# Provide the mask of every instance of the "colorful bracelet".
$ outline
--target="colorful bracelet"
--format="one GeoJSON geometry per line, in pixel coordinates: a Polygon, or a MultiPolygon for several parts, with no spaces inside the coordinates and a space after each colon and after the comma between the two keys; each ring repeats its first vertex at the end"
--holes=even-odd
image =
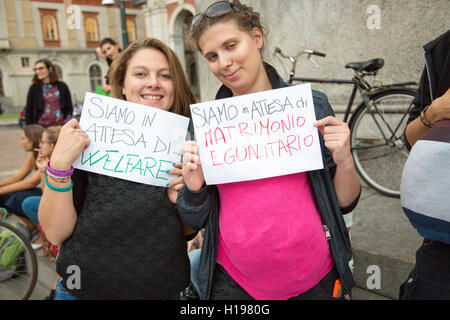
{"type": "Polygon", "coordinates": [[[73,187],[73,181],[72,181],[70,186],[62,188],[57,187],[53,186],[48,182],[48,178],[46,178],[46,182],[47,188],[48,186],[51,190],[59,192],[65,192],[70,191],[73,187]]]}
{"type": "Polygon", "coordinates": [[[46,167],[47,172],[53,176],[60,177],[70,177],[73,173],[74,169],[72,165],[71,168],[72,169],[65,171],[61,171],[53,169],[50,166],[50,161],[48,161],[46,167]]]}

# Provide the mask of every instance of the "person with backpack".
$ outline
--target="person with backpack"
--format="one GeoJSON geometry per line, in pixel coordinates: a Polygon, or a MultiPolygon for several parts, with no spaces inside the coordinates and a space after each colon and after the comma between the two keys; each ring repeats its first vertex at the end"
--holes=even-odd
{"type": "Polygon", "coordinates": [[[440,299],[450,300],[450,199],[448,195],[450,188],[450,39],[450,29],[424,46],[425,66],[422,73],[418,90],[414,99],[405,131],[405,143],[411,150],[403,171],[401,186],[401,201],[402,209],[412,225],[423,238],[423,242],[416,252],[415,266],[400,287],[399,292],[399,299],[406,300],[440,299]]]}

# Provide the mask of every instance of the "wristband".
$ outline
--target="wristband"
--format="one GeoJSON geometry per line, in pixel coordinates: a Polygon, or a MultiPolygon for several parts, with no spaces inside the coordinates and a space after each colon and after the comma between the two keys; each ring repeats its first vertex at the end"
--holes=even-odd
{"type": "Polygon", "coordinates": [[[61,177],[55,176],[47,172],[47,177],[49,177],[56,182],[60,183],[64,183],[68,181],[71,178],[69,177],[61,177]]]}
{"type": "Polygon", "coordinates": [[[61,171],[52,169],[50,166],[50,161],[48,161],[46,167],[47,172],[53,176],[60,177],[70,177],[73,173],[74,169],[72,165],[71,168],[72,169],[65,171],[61,171]]]}
{"type": "Polygon", "coordinates": [[[422,111],[420,115],[420,119],[422,123],[426,126],[430,128],[434,125],[432,124],[426,120],[425,115],[425,113],[429,107],[430,106],[426,106],[422,111]]]}
{"type": "Polygon", "coordinates": [[[70,186],[62,188],[57,187],[53,186],[48,182],[48,178],[46,178],[46,182],[47,188],[48,186],[51,190],[59,192],[65,192],[70,191],[73,187],[73,181],[72,181],[70,186]]]}

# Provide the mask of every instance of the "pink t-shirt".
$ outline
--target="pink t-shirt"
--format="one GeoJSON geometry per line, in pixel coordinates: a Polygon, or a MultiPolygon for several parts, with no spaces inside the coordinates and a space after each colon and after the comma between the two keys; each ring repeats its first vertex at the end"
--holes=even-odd
{"type": "Polygon", "coordinates": [[[305,172],[271,178],[218,185],[221,206],[219,216],[219,235],[217,260],[237,283],[256,299],[287,299],[305,292],[314,286],[332,269],[333,261],[322,225],[321,217],[316,207],[313,194],[305,172]]]}

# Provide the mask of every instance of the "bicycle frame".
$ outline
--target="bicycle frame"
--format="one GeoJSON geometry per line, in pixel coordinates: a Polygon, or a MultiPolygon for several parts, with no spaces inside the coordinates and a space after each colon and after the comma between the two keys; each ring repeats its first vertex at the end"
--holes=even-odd
{"type": "Polygon", "coordinates": [[[373,87],[366,81],[364,79],[364,75],[374,75],[377,73],[365,74],[356,74],[352,80],[338,79],[328,79],[312,78],[294,77],[291,70],[289,81],[290,85],[295,81],[301,82],[320,83],[343,85],[353,85],[353,87],[348,104],[347,105],[343,120],[345,122],[347,122],[351,111],[356,94],[357,90],[358,90],[363,100],[363,103],[367,105],[369,95],[378,89],[384,89],[398,87],[404,87],[417,84],[415,82],[393,83],[395,84],[384,85],[373,87]]]}
{"type": "Polygon", "coordinates": [[[358,79],[356,75],[352,80],[336,79],[327,79],[313,78],[293,77],[291,72],[289,80],[291,84],[295,81],[303,82],[320,83],[334,84],[343,85],[353,85],[353,87],[351,95],[345,112],[343,121],[347,123],[351,111],[356,94],[357,90],[360,89],[360,93],[363,100],[366,95],[362,92],[360,85],[364,85],[369,90],[371,89],[370,85],[365,81],[361,83],[362,78],[358,79]]]}

